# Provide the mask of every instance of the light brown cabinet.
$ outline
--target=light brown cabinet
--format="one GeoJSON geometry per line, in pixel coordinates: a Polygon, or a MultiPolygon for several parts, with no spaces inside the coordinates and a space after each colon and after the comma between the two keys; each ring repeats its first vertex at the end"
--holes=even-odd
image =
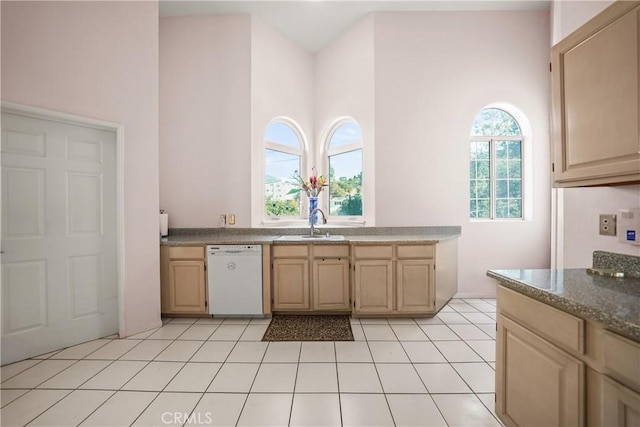
{"type": "Polygon", "coordinates": [[[272,306],[274,311],[289,312],[351,312],[355,315],[387,315],[394,316],[433,315],[449,301],[457,291],[457,239],[447,239],[434,244],[292,244],[272,245],[272,306]]]}
{"type": "Polygon", "coordinates": [[[161,312],[167,314],[207,314],[207,294],[205,254],[205,247],[177,247],[161,246],[161,312]]]}
{"type": "Polygon", "coordinates": [[[602,410],[601,413],[601,426],[630,427],[635,427],[640,426],[640,394],[605,376],[602,376],[601,399],[602,410]]]}
{"type": "Polygon", "coordinates": [[[333,310],[349,310],[350,299],[349,284],[349,263],[348,259],[340,259],[322,258],[313,260],[313,277],[312,281],[313,293],[313,309],[318,311],[333,310]]]}
{"type": "Polygon", "coordinates": [[[403,260],[398,259],[396,263],[397,277],[396,281],[397,291],[397,312],[424,312],[433,311],[435,304],[434,292],[435,294],[434,282],[435,264],[432,259],[418,260],[411,259],[403,260]]]}
{"type": "Polygon", "coordinates": [[[315,245],[273,245],[272,277],[273,289],[273,311],[350,311],[349,264],[349,245],[315,245]]]}
{"type": "Polygon", "coordinates": [[[443,305],[453,296],[452,289],[456,288],[456,273],[451,270],[451,259],[457,253],[455,243],[451,241],[437,244],[400,244],[375,246],[357,245],[353,246],[354,268],[354,297],[356,314],[426,314],[435,313],[439,308],[436,303],[436,246],[443,249],[441,258],[443,271],[449,270],[441,275],[442,289],[440,300],[443,305]]]}
{"type": "Polygon", "coordinates": [[[354,290],[355,312],[360,313],[369,313],[380,314],[393,312],[394,307],[393,292],[393,260],[354,260],[354,290]]]}
{"type": "Polygon", "coordinates": [[[605,10],[552,48],[552,92],[554,163],[554,180],[556,186],[565,187],[635,182],[640,181],[640,82],[639,77],[640,1],[618,1],[605,10]]]}
{"type": "Polygon", "coordinates": [[[496,362],[496,412],[506,426],[543,426],[550,427],[579,426],[584,425],[584,363],[502,315],[499,314],[497,324],[498,331],[496,362]]]}
{"type": "Polygon", "coordinates": [[[310,308],[309,287],[309,259],[273,259],[273,310],[307,310],[310,308]]]}
{"type": "Polygon", "coordinates": [[[640,425],[640,344],[604,328],[601,324],[578,317],[499,285],[497,295],[496,414],[506,426],[587,426],[599,427],[640,425]]]}

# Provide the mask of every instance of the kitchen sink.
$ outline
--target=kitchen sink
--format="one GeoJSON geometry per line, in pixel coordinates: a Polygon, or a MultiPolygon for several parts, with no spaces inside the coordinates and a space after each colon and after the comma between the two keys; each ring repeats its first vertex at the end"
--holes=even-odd
{"type": "Polygon", "coordinates": [[[321,235],[313,235],[315,236],[307,235],[283,235],[274,240],[287,241],[340,241],[345,240],[345,235],[328,235],[330,236],[319,234],[321,235]]]}

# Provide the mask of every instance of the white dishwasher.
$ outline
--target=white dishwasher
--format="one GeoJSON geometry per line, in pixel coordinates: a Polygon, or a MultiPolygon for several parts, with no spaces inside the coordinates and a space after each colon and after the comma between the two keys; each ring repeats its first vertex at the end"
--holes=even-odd
{"type": "Polygon", "coordinates": [[[233,316],[252,316],[263,315],[262,282],[262,245],[207,245],[207,252],[209,307],[209,313],[214,315],[233,316]]]}

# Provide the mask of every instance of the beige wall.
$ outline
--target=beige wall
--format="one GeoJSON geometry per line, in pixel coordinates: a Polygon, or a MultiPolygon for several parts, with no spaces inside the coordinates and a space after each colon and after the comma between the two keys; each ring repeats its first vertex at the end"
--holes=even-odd
{"type": "Polygon", "coordinates": [[[550,256],[550,179],[548,107],[549,103],[549,11],[524,11],[520,12],[473,12],[381,13],[375,15],[376,226],[424,225],[463,225],[459,245],[459,292],[463,295],[489,295],[495,293],[495,281],[485,277],[486,269],[526,268],[548,268],[550,256]],[[487,105],[496,102],[512,104],[525,114],[531,125],[532,137],[526,141],[533,148],[529,160],[533,165],[531,217],[525,221],[470,222],[469,217],[469,143],[470,127],[477,112],[487,105]]]}
{"type": "Polygon", "coordinates": [[[251,128],[251,17],[246,15],[161,18],[160,24],[160,206],[169,213],[169,227],[217,227],[219,215],[223,213],[236,213],[237,226],[250,226],[251,128]]]}
{"type": "MultiPolygon", "coordinates": [[[[307,139],[307,144],[311,144],[314,136],[313,102],[314,98],[314,56],[253,16],[251,30],[251,118],[250,122],[252,155],[251,160],[251,225],[257,227],[262,226],[264,203],[264,169],[263,144],[265,131],[270,121],[279,116],[284,116],[293,120],[299,125],[307,139]]],[[[308,160],[309,168],[317,164],[312,152],[308,160]]],[[[244,219],[248,221],[247,214],[243,214],[244,219]]]]}
{"type": "Polygon", "coordinates": [[[158,8],[157,2],[2,2],[1,90],[2,100],[124,124],[124,256],[124,324],[119,333],[125,336],[160,325],[158,226],[158,8]]]}
{"type": "MultiPolygon", "coordinates": [[[[363,136],[363,216],[367,226],[374,226],[376,213],[375,194],[375,128],[374,47],[374,15],[369,15],[354,25],[340,37],[317,53],[315,59],[315,139],[318,143],[316,155],[320,156],[333,125],[336,119],[345,116],[353,118],[360,125],[363,136]]],[[[328,165],[323,165],[323,171],[327,173],[328,165]]],[[[319,159],[317,165],[324,164],[319,159]]]]}
{"type": "Polygon", "coordinates": [[[548,111],[549,11],[509,12],[376,13],[360,21],[314,57],[253,17],[249,33],[244,22],[231,25],[227,20],[241,17],[161,19],[161,206],[170,212],[171,227],[216,227],[219,213],[236,213],[239,225],[261,225],[262,134],[269,120],[278,115],[290,116],[301,124],[315,150],[311,152],[310,165],[320,164],[320,145],[336,117],[351,116],[361,124],[365,140],[365,217],[367,225],[388,226],[417,225],[463,225],[460,249],[460,291],[467,295],[492,295],[495,291],[494,282],[484,276],[487,268],[548,268],[550,223],[548,111]],[[493,102],[508,102],[519,108],[532,123],[531,160],[534,168],[531,197],[534,204],[528,221],[471,223],[468,217],[468,140],[471,123],[478,110],[493,102]],[[244,90],[222,122],[190,123],[189,115],[215,120],[209,112],[213,105],[229,105],[228,93],[207,78],[214,74],[223,85],[244,87],[250,79],[250,117],[246,116],[244,90]],[[250,138],[242,132],[229,134],[229,138],[207,138],[210,133],[242,121],[251,132],[250,138]],[[239,42],[237,53],[218,50],[221,42],[227,47],[239,42]],[[187,184],[198,185],[201,177],[209,183],[204,187],[189,190],[187,184]],[[235,70],[234,75],[219,72],[228,66],[235,70]],[[225,172],[202,171],[208,165],[225,172]],[[193,68],[206,70],[205,75],[194,74],[193,68]],[[250,51],[250,68],[244,60],[250,51]],[[228,199],[229,194],[238,197],[234,203],[228,199]],[[252,37],[248,48],[246,34],[252,37]],[[208,94],[201,101],[199,92],[208,94]],[[186,100],[196,98],[193,106],[186,100]]]}

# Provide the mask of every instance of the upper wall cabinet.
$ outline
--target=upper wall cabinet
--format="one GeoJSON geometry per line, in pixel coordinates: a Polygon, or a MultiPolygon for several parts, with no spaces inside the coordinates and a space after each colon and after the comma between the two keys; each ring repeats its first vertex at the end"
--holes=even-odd
{"type": "Polygon", "coordinates": [[[640,2],[618,1],[605,10],[552,48],[552,91],[554,166],[554,179],[556,187],[571,187],[640,182],[640,121],[639,70],[640,2]]]}

